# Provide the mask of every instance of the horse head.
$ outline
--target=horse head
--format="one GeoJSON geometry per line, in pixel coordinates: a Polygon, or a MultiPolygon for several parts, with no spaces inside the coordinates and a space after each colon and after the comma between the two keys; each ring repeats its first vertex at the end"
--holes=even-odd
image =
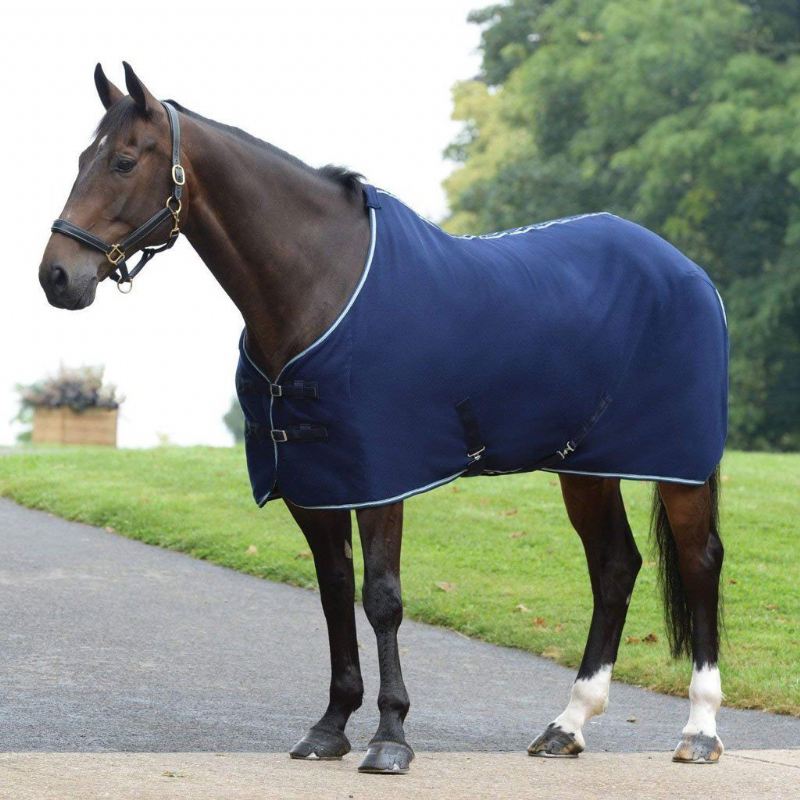
{"type": "Polygon", "coordinates": [[[95,132],[92,143],[80,154],[77,177],[59,219],[55,222],[39,268],[39,280],[50,303],[56,307],[75,310],[87,307],[93,302],[98,283],[111,275],[122,286],[130,283],[125,258],[145,247],[145,255],[152,254],[152,245],[166,241],[170,246],[177,235],[183,172],[175,157],[177,115],[154,97],[136,75],[128,63],[124,63],[127,95],[108,80],[100,64],[96,66],[94,76],[99,97],[106,111],[95,132]],[[173,222],[171,232],[166,223],[173,222]]]}

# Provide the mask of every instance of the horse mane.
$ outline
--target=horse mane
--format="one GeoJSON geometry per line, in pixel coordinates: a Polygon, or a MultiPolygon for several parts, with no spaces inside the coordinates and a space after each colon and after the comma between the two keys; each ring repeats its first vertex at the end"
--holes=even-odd
{"type": "Polygon", "coordinates": [[[362,184],[365,179],[364,175],[341,165],[328,164],[315,170],[318,173],[329,180],[338,184],[347,191],[357,193],[361,191],[362,184]]]}
{"type": "MultiPolygon", "coordinates": [[[[278,156],[341,187],[346,193],[360,193],[364,175],[341,165],[328,164],[319,168],[312,167],[296,157],[279,148],[240,129],[205,117],[191,110],[174,100],[167,100],[170,104],[186,115],[232,135],[241,140],[278,156]]],[[[141,118],[141,112],[131,97],[125,97],[112,105],[100,121],[93,136],[114,135],[131,127],[136,119],[141,118]]]]}

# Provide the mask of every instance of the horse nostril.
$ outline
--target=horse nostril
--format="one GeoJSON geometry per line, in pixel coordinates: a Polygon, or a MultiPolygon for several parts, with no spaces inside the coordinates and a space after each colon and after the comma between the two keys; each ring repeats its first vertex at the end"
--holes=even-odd
{"type": "Polygon", "coordinates": [[[66,270],[59,265],[51,265],[51,282],[54,288],[62,291],[67,287],[68,281],[68,276],[66,270]]]}

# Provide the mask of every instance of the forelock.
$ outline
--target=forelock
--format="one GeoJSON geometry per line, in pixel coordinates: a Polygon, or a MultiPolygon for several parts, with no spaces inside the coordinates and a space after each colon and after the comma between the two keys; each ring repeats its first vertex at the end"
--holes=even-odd
{"type": "Polygon", "coordinates": [[[124,97],[112,105],[100,121],[94,133],[94,137],[107,137],[112,138],[130,131],[136,121],[144,117],[133,99],[129,97],[124,97]]]}

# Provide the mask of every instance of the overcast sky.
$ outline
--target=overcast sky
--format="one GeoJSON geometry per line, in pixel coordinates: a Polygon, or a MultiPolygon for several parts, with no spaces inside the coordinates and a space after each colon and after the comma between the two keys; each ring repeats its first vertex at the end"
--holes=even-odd
{"type": "Polygon", "coordinates": [[[121,410],[120,445],[150,446],[162,435],[179,444],[227,444],[231,441],[220,419],[231,401],[241,317],[185,240],[150,264],[128,296],[121,296],[108,281],[100,286],[90,309],[72,313],[48,306],[36,276],[51,222],[62,209],[77,170],[77,160],[102,112],[91,74],[100,60],[112,81],[124,87],[121,60],[128,60],[156,97],[173,98],[204,115],[242,128],[316,165],[342,163],[363,172],[371,182],[393,191],[430,219],[440,219],[447,210],[441,182],[451,169],[441,153],[459,129],[450,119],[452,84],[477,73],[479,30],[465,21],[469,10],[486,5],[488,0],[349,0],[228,2],[44,3],[4,4],[0,29],[0,86],[3,98],[2,152],[3,175],[0,205],[3,250],[0,297],[0,444],[13,443],[17,430],[10,422],[19,407],[13,385],[32,382],[64,365],[105,364],[107,377],[128,397],[121,410]]]}

